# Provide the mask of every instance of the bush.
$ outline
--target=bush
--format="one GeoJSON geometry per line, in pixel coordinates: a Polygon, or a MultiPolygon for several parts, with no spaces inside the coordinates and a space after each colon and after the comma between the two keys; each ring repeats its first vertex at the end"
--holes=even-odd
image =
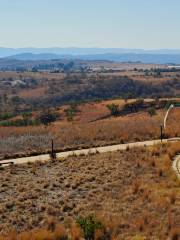
{"type": "Polygon", "coordinates": [[[40,122],[45,125],[49,125],[51,123],[56,121],[58,117],[58,114],[55,112],[48,110],[44,112],[41,112],[41,113],[38,119],[39,119],[40,122]]]}
{"type": "Polygon", "coordinates": [[[10,113],[3,113],[5,114],[0,114],[0,120],[6,120],[11,118],[15,116],[14,115],[10,113]]]}
{"type": "Polygon", "coordinates": [[[4,121],[0,122],[0,126],[8,127],[11,126],[21,127],[22,126],[36,126],[40,124],[40,122],[39,121],[35,119],[36,120],[32,119],[19,119],[10,121],[4,121]]]}
{"type": "Polygon", "coordinates": [[[156,110],[153,106],[152,108],[149,108],[148,111],[149,115],[152,116],[156,115],[157,113],[156,114],[156,110]]]}
{"type": "Polygon", "coordinates": [[[77,105],[75,104],[71,104],[70,107],[64,110],[66,114],[67,119],[68,121],[72,121],[74,119],[75,115],[78,110],[77,109],[77,105]]]}
{"type": "Polygon", "coordinates": [[[81,228],[82,229],[84,234],[84,238],[87,240],[94,240],[95,235],[95,231],[102,228],[102,226],[101,222],[97,221],[94,216],[90,216],[83,218],[84,217],[80,217],[78,220],[77,218],[77,223],[81,228]]]}
{"type": "Polygon", "coordinates": [[[24,119],[28,119],[26,118],[32,117],[32,113],[30,112],[25,112],[21,114],[23,118],[24,119]]]}
{"type": "Polygon", "coordinates": [[[119,106],[115,104],[109,104],[111,105],[107,105],[107,108],[110,110],[111,114],[111,115],[116,116],[119,114],[119,106]]]}

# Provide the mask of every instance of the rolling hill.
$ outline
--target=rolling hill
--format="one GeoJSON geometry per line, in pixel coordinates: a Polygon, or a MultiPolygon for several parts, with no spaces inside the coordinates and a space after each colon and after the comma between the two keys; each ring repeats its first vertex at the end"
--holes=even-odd
{"type": "Polygon", "coordinates": [[[38,60],[65,59],[70,59],[77,60],[75,59],[88,60],[105,60],[117,62],[140,62],[144,63],[165,64],[180,64],[180,50],[162,50],[164,49],[156,50],[130,49],[112,48],[53,48],[26,48],[16,49],[4,48],[0,48],[0,58],[4,58],[11,59],[27,61],[32,59],[33,61],[38,60]]]}

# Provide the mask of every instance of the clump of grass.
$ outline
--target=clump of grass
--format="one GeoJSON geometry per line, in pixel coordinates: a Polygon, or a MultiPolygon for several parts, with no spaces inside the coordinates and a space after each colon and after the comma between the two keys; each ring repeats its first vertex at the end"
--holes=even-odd
{"type": "Polygon", "coordinates": [[[137,224],[137,227],[138,231],[142,232],[143,231],[145,226],[144,221],[143,219],[139,219],[136,224],[137,224]]]}
{"type": "Polygon", "coordinates": [[[153,159],[151,162],[151,166],[154,167],[156,167],[156,163],[153,159]]]}
{"type": "Polygon", "coordinates": [[[171,192],[171,194],[169,195],[169,199],[171,204],[175,204],[176,200],[176,192],[175,191],[171,192]]]}
{"type": "Polygon", "coordinates": [[[169,209],[168,214],[168,229],[171,230],[172,228],[174,223],[171,211],[171,209],[169,209]]]}
{"type": "Polygon", "coordinates": [[[82,233],[80,227],[74,224],[71,228],[71,236],[72,240],[77,240],[81,239],[82,235],[82,233]]]}
{"type": "Polygon", "coordinates": [[[170,233],[170,240],[179,240],[180,236],[180,228],[175,227],[177,228],[172,228],[171,232],[170,233]]]}
{"type": "Polygon", "coordinates": [[[140,235],[137,235],[133,237],[132,240],[145,240],[147,238],[140,235]]]}
{"type": "Polygon", "coordinates": [[[158,176],[161,177],[163,176],[163,171],[164,170],[160,169],[158,171],[158,176]]]}
{"type": "Polygon", "coordinates": [[[139,191],[140,187],[140,183],[137,181],[135,181],[132,187],[133,194],[137,194],[139,191]]]}

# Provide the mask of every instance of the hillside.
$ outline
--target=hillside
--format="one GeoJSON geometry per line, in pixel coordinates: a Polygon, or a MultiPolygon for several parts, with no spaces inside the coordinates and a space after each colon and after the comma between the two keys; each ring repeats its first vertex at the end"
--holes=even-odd
{"type": "MultiPolygon", "coordinates": [[[[166,111],[166,105],[179,100],[180,99],[160,99],[158,102],[152,99],[145,99],[143,103],[139,100],[134,99],[128,100],[117,99],[115,100],[111,100],[99,102],[86,103],[74,105],[66,105],[53,109],[49,112],[56,116],[52,123],[46,126],[41,122],[39,121],[42,111],[36,111],[29,114],[9,115],[4,115],[5,120],[2,119],[3,115],[0,115],[0,135],[1,139],[0,152],[1,158],[8,158],[13,156],[20,157],[26,155],[32,155],[46,153],[51,150],[51,139],[53,138],[56,151],[63,151],[72,149],[85,148],[115,144],[156,139],[160,139],[160,125],[162,124],[166,111]],[[118,106],[119,114],[114,117],[108,107],[113,105],[118,106]]],[[[180,113],[180,108],[175,108],[171,112],[167,122],[167,128],[164,132],[164,137],[168,138],[180,136],[180,125],[176,123],[179,121],[180,113]]],[[[48,112],[44,110],[46,118],[48,112]]]]}
{"type": "MultiPolygon", "coordinates": [[[[52,236],[47,240],[53,240],[57,239],[54,234],[65,234],[62,227],[56,232],[55,227],[58,222],[62,224],[67,228],[74,226],[76,219],[81,216],[95,215],[104,225],[106,230],[99,233],[103,239],[156,239],[165,239],[169,236],[173,237],[177,234],[180,220],[180,210],[179,206],[180,202],[179,181],[171,168],[171,158],[179,151],[180,147],[178,143],[148,148],[127,149],[125,152],[118,152],[77,157],[75,156],[63,161],[63,159],[46,163],[38,162],[34,164],[11,166],[5,168],[1,168],[0,180],[1,184],[1,200],[0,204],[1,220],[0,230],[1,234],[11,232],[11,236],[16,239],[16,233],[11,231],[14,229],[20,233],[26,231],[22,236],[21,240],[38,239],[47,239],[45,236],[52,236]],[[32,233],[27,232],[35,228],[40,228],[45,230],[36,230],[36,233],[39,238],[33,238],[32,233]]],[[[76,231],[77,235],[72,235],[77,239],[81,239],[82,233],[78,231],[76,226],[76,231]]],[[[70,230],[69,234],[74,234],[70,230]]]]}
{"type": "MultiPolygon", "coordinates": [[[[2,110],[13,111],[13,105],[16,111],[29,111],[50,107],[55,107],[74,102],[78,103],[83,102],[116,98],[151,98],[174,97],[180,97],[180,75],[178,69],[156,68],[151,68],[151,64],[148,69],[141,69],[141,64],[137,70],[137,68],[126,70],[118,70],[118,65],[116,70],[107,69],[94,71],[97,63],[90,67],[88,63],[84,66],[82,71],[75,71],[80,67],[79,63],[67,62],[56,63],[55,61],[54,65],[58,65],[63,71],[46,71],[0,72],[0,87],[2,110]],[[90,70],[85,69],[90,68],[90,70]]],[[[48,66],[53,66],[50,62],[48,66]]],[[[99,62],[99,68],[101,69],[101,65],[99,62]]]]}
{"type": "Polygon", "coordinates": [[[7,57],[11,59],[22,60],[41,60],[60,59],[64,58],[72,60],[72,59],[77,60],[75,59],[88,60],[104,60],[120,62],[139,62],[143,63],[166,64],[180,64],[180,49],[173,50],[165,49],[154,50],[132,49],[105,48],[43,48],[28,48],[16,49],[0,48],[0,58],[7,57]]]}

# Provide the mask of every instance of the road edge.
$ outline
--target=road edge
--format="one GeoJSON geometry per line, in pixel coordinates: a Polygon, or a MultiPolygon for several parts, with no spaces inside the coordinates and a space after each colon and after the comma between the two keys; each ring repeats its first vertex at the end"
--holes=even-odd
{"type": "Polygon", "coordinates": [[[179,165],[180,159],[180,155],[177,155],[174,159],[172,166],[172,167],[176,174],[179,179],[180,179],[180,170],[179,165]]]}

